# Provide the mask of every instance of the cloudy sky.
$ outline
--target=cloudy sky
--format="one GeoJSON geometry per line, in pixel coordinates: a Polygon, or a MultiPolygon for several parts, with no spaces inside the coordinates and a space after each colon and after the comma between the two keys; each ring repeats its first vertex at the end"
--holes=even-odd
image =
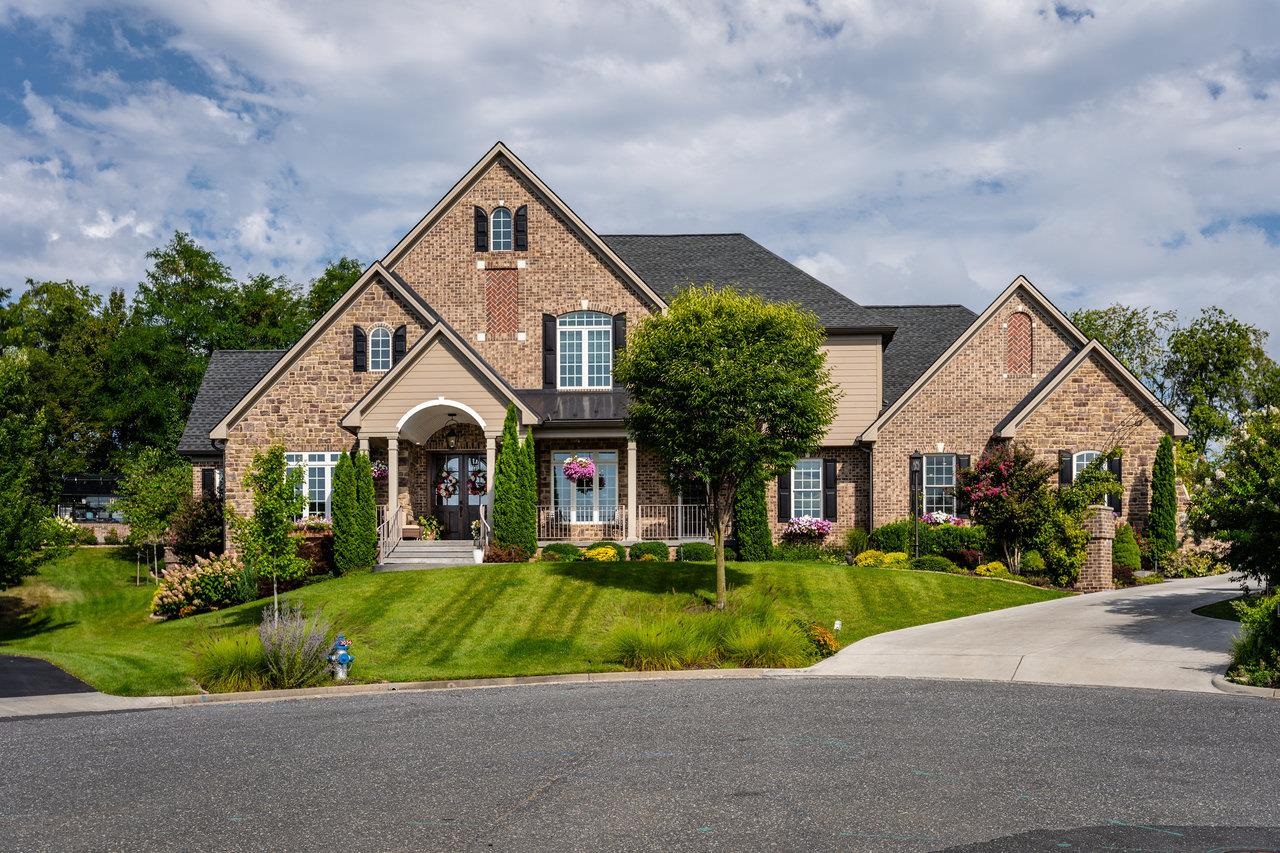
{"type": "Polygon", "coordinates": [[[265,270],[305,282],[329,259],[346,253],[367,262],[383,255],[494,141],[502,138],[600,233],[745,232],[863,303],[960,302],[978,310],[1019,272],[1027,275],[1066,308],[1122,301],[1194,312],[1217,303],[1280,335],[1280,3],[1258,0],[1074,0],[1070,3],[1000,0],[689,3],[661,2],[375,3],[144,0],[128,5],[56,0],[0,1],[0,287],[20,287],[24,278],[71,278],[104,289],[138,282],[148,250],[181,228],[213,248],[242,276],[265,270]]]}

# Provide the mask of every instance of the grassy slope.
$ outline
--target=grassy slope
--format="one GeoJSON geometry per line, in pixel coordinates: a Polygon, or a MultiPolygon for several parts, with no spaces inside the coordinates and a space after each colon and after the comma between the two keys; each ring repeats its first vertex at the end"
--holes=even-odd
{"type": "MultiPolygon", "coordinates": [[[[689,606],[695,596],[712,597],[713,567],[705,564],[577,564],[492,565],[417,572],[353,575],[308,586],[287,596],[321,609],[334,628],[353,638],[354,676],[364,680],[410,680],[610,670],[620,667],[605,660],[605,641],[610,628],[621,616],[689,606]]],[[[195,692],[188,674],[193,653],[207,637],[227,632],[253,633],[260,617],[263,601],[172,622],[153,622],[147,617],[152,586],[134,587],[134,564],[105,549],[84,549],[49,565],[19,588],[0,594],[0,651],[45,658],[107,692],[130,695],[195,692]]],[[[731,588],[775,593],[779,605],[795,615],[830,626],[835,619],[843,619],[842,644],[888,630],[1057,597],[1061,593],[1016,584],[943,574],[814,564],[731,564],[728,577],[731,588]]]]}

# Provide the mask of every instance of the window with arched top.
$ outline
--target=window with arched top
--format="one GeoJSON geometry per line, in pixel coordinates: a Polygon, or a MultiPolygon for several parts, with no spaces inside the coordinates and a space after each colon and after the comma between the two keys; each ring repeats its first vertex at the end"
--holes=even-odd
{"type": "Polygon", "coordinates": [[[513,247],[513,228],[511,211],[504,207],[498,207],[492,213],[490,218],[491,234],[491,251],[511,251],[513,247]]]}
{"type": "Polygon", "coordinates": [[[557,319],[558,345],[558,384],[560,388],[608,388],[612,386],[613,318],[607,314],[590,311],[577,311],[562,315],[557,319]]]}
{"type": "Polygon", "coordinates": [[[369,371],[388,371],[392,365],[392,338],[391,331],[385,327],[377,327],[372,330],[369,339],[369,371]]]}
{"type": "Polygon", "coordinates": [[[1088,450],[1073,453],[1073,480],[1102,454],[1099,451],[1088,450]]]}
{"type": "Polygon", "coordinates": [[[1010,316],[1006,324],[1006,356],[1005,373],[1012,375],[1027,375],[1032,373],[1033,357],[1033,327],[1031,318],[1026,312],[1016,312],[1010,316]]]}

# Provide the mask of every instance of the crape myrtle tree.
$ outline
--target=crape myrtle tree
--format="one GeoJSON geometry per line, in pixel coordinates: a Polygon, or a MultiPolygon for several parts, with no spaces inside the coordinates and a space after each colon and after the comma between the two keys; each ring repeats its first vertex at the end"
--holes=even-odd
{"type": "Polygon", "coordinates": [[[1053,515],[1054,505],[1046,483],[1056,470],[1047,463],[1037,460],[1033,450],[1019,444],[1000,444],[986,451],[973,466],[957,473],[957,491],[970,506],[974,521],[985,528],[988,535],[1002,550],[1006,565],[1014,572],[1020,572],[1023,552],[1034,545],[1053,515]]]}
{"type": "Polygon", "coordinates": [[[709,507],[709,521],[715,547],[717,607],[723,609],[726,602],[725,542],[738,489],[764,474],[792,466],[796,459],[814,452],[833,417],[839,392],[829,377],[822,345],[826,335],[816,315],[793,304],[775,303],[731,288],[705,284],[680,290],[665,312],[644,318],[636,327],[615,365],[615,377],[629,392],[628,430],[634,439],[655,451],[665,462],[673,482],[697,478],[705,484],[709,507]]]}

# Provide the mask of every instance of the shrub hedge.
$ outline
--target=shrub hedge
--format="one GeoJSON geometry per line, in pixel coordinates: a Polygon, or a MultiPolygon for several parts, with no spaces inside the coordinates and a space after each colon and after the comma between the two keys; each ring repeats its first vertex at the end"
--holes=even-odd
{"type": "Polygon", "coordinates": [[[962,569],[949,559],[936,555],[926,555],[910,560],[910,568],[914,570],[954,573],[965,573],[962,569]]]}
{"type": "Polygon", "coordinates": [[[629,550],[629,560],[638,561],[647,556],[651,557],[657,561],[665,562],[670,561],[671,556],[670,547],[663,542],[653,541],[644,541],[633,544],[629,550]]]}
{"type": "Polygon", "coordinates": [[[539,559],[545,562],[573,562],[581,559],[581,549],[572,543],[563,542],[549,544],[543,547],[539,559]]]}
{"type": "MultiPolygon", "coordinates": [[[[931,555],[945,556],[957,562],[973,558],[965,552],[979,551],[979,560],[988,547],[986,532],[981,525],[967,525],[963,526],[947,524],[933,525],[921,522],[919,526],[920,556],[931,555]]],[[[911,554],[915,543],[913,523],[910,519],[901,519],[881,526],[870,534],[868,543],[871,548],[887,552],[899,551],[911,554]]]]}
{"type": "MultiPolygon", "coordinates": [[[[713,544],[702,542],[686,542],[678,546],[676,550],[676,560],[686,562],[713,562],[715,558],[715,550],[713,544]]],[[[730,552],[726,548],[726,559],[732,559],[730,552]]]]}
{"type": "Polygon", "coordinates": [[[1137,538],[1133,529],[1129,524],[1122,524],[1117,527],[1115,538],[1113,542],[1113,566],[1127,569],[1131,572],[1141,569],[1141,554],[1137,538]]]}
{"type": "Polygon", "coordinates": [[[600,548],[608,548],[613,550],[616,556],[617,561],[625,561],[627,558],[627,548],[614,540],[601,540],[594,543],[584,550],[584,558],[587,559],[586,552],[600,548]]]}

